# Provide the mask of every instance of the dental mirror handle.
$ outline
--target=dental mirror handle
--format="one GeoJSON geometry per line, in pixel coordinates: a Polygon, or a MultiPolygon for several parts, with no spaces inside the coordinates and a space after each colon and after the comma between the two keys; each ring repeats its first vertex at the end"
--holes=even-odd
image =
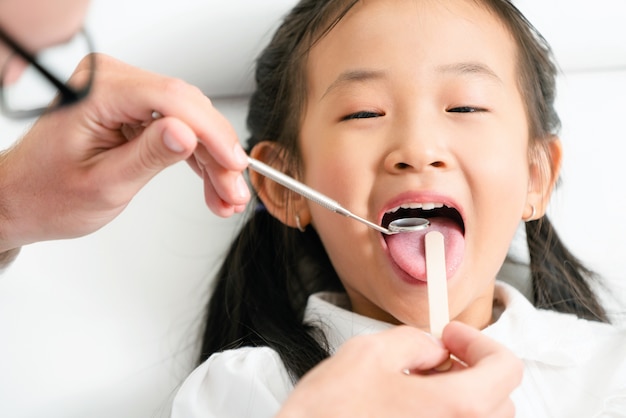
{"type": "Polygon", "coordinates": [[[391,235],[396,233],[371,222],[352,213],[343,207],[337,202],[300,182],[269,166],[253,158],[248,157],[249,167],[255,171],[312,201],[331,211],[356,220],[380,232],[391,235]]]}

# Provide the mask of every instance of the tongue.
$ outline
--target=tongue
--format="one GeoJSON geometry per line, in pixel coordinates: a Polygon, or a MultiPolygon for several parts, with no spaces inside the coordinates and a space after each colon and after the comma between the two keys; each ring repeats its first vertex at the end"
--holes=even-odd
{"type": "Polygon", "coordinates": [[[446,257],[446,268],[448,277],[452,276],[461,262],[464,250],[464,238],[463,233],[459,225],[455,222],[448,218],[443,217],[429,218],[430,223],[429,227],[420,231],[384,236],[392,258],[399,267],[415,279],[426,281],[424,237],[426,233],[435,230],[441,232],[444,238],[446,257]]]}

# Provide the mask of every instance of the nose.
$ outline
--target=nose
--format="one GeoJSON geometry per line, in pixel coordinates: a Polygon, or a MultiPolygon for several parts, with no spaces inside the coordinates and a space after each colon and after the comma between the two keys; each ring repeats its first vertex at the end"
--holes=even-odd
{"type": "Polygon", "coordinates": [[[391,173],[398,173],[411,171],[420,172],[437,169],[443,169],[448,168],[451,162],[451,158],[446,143],[445,135],[437,130],[432,122],[411,122],[398,127],[390,133],[393,137],[389,142],[390,146],[384,161],[384,166],[387,171],[391,173]]]}

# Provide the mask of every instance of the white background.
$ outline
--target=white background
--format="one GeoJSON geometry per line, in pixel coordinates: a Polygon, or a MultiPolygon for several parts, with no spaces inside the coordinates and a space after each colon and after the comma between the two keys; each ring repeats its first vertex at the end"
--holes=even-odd
{"type": "MultiPolygon", "coordinates": [[[[210,280],[223,249],[233,235],[238,218],[225,220],[214,216],[204,207],[201,181],[182,163],[163,172],[141,192],[118,219],[90,236],[73,240],[34,244],[25,248],[16,263],[0,277],[0,417],[167,417],[171,397],[192,366],[197,331],[210,280]]],[[[623,107],[626,94],[626,1],[527,0],[517,3],[551,43],[562,68],[558,105],[563,121],[562,139],[565,151],[562,186],[556,193],[550,211],[562,235],[577,255],[606,277],[618,298],[626,301],[626,222],[623,218],[626,209],[623,107]]],[[[253,60],[282,15],[295,1],[218,0],[93,0],[87,24],[98,49],[138,66],[185,79],[203,89],[226,115],[244,139],[246,95],[250,92],[253,60]]],[[[0,147],[9,146],[26,127],[0,118],[0,147]]],[[[615,307],[612,312],[617,315],[624,309],[615,307]]]]}

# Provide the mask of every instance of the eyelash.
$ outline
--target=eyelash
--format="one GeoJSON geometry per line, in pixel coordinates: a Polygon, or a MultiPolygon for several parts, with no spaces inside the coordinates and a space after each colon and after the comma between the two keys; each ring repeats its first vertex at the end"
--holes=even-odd
{"type": "MultiPolygon", "coordinates": [[[[384,114],[368,111],[360,111],[344,116],[341,121],[346,121],[356,119],[361,119],[374,118],[384,116],[384,114]]],[[[470,106],[461,106],[449,109],[448,108],[447,112],[452,113],[479,113],[487,111],[483,108],[474,107],[470,106]]]]}
{"type": "Polygon", "coordinates": [[[477,113],[484,112],[487,110],[486,109],[469,106],[462,106],[453,108],[447,110],[447,112],[452,113],[477,113]]]}
{"type": "Polygon", "coordinates": [[[341,119],[344,121],[356,119],[361,119],[374,118],[384,116],[384,114],[368,111],[360,111],[345,116],[341,119]]]}

